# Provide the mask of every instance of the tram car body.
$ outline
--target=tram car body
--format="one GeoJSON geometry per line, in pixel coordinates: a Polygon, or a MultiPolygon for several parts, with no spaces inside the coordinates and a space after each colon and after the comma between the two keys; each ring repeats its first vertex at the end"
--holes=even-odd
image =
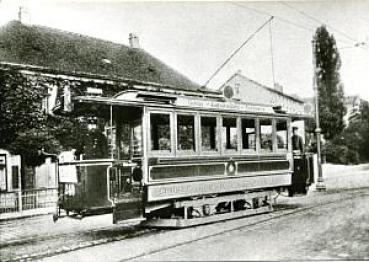
{"type": "Polygon", "coordinates": [[[150,226],[167,227],[182,227],[206,223],[219,220],[272,211],[272,193],[287,190],[295,193],[305,193],[313,178],[311,162],[309,157],[300,156],[298,163],[298,172],[294,172],[294,160],[291,141],[292,129],[291,120],[302,117],[288,114],[267,105],[245,103],[226,98],[219,94],[199,92],[180,92],[132,88],[118,93],[112,97],[80,96],[72,97],[73,109],[77,111],[83,108],[98,107],[106,123],[105,134],[109,143],[109,158],[63,161],[59,163],[60,194],[59,207],[67,211],[80,213],[113,212],[113,222],[136,218],[146,218],[146,224],[150,226]]]}

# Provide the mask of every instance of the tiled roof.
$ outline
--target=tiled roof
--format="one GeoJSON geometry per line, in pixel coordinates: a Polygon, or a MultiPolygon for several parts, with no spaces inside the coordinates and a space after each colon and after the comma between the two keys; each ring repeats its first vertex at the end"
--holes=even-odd
{"type": "Polygon", "coordinates": [[[134,48],[104,40],[69,32],[59,30],[42,26],[28,25],[23,24],[17,21],[12,21],[0,28],[0,62],[4,62],[39,66],[51,69],[74,73],[83,73],[122,77],[128,79],[156,83],[170,87],[174,89],[191,91],[206,90],[184,76],[148,53],[142,49],[134,48]]]}

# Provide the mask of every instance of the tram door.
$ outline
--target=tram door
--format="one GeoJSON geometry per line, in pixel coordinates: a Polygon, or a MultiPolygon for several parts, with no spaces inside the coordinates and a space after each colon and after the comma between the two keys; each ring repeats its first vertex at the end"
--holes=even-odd
{"type": "Polygon", "coordinates": [[[113,222],[116,223],[121,220],[123,220],[140,217],[142,216],[142,198],[141,167],[143,147],[142,142],[142,114],[139,109],[135,110],[129,109],[127,110],[122,110],[120,116],[117,120],[116,141],[116,148],[118,160],[111,170],[110,179],[110,194],[114,202],[113,215],[113,222]]]}

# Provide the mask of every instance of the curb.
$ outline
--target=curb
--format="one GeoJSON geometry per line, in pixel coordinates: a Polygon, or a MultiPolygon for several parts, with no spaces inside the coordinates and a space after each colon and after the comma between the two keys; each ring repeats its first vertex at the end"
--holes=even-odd
{"type": "MultiPolygon", "coordinates": [[[[8,216],[4,216],[4,214],[1,214],[0,217],[0,222],[5,221],[21,219],[33,217],[49,215],[54,213],[54,210],[40,210],[39,212],[35,213],[24,213],[20,212],[16,213],[13,214],[8,216]]],[[[7,213],[10,214],[12,213],[7,213]]]]}

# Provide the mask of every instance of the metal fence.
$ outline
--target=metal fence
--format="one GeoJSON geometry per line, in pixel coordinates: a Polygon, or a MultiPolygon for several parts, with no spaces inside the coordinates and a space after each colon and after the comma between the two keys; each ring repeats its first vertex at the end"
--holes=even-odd
{"type": "Polygon", "coordinates": [[[40,189],[36,189],[26,190],[16,192],[12,192],[0,193],[0,213],[4,213],[19,212],[23,210],[37,209],[41,208],[54,207],[58,199],[58,193],[57,188],[44,188],[40,189]]]}
{"type": "Polygon", "coordinates": [[[18,197],[19,192],[4,192],[6,193],[1,192],[0,195],[0,213],[9,213],[19,211],[19,195],[18,197]]]}

